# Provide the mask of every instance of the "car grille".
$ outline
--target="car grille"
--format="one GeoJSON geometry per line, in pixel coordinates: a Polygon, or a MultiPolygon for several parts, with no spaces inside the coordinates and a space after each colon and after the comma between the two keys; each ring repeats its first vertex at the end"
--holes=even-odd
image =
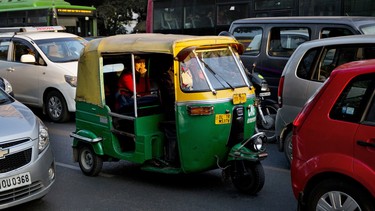
{"type": "Polygon", "coordinates": [[[21,139],[23,140],[11,141],[13,142],[4,143],[0,144],[0,148],[7,148],[21,144],[29,141],[29,139],[21,139]]]}
{"type": "Polygon", "coordinates": [[[13,201],[16,201],[29,196],[39,191],[43,188],[43,185],[41,181],[36,181],[29,185],[13,189],[2,192],[0,192],[0,204],[4,204],[9,203],[13,201]]]}
{"type": "Polygon", "coordinates": [[[8,155],[2,159],[0,159],[0,173],[3,173],[8,172],[21,167],[27,164],[31,161],[32,149],[30,148],[28,149],[14,154],[8,155]]]}

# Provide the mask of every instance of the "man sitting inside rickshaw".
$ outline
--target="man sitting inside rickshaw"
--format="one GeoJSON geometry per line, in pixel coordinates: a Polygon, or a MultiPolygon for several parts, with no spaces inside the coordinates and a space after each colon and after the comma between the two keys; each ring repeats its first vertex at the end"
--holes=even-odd
{"type": "MultiPolygon", "coordinates": [[[[151,95],[150,84],[147,73],[146,64],[145,59],[137,57],[136,56],[135,63],[136,90],[137,102],[138,106],[147,105],[154,103],[158,100],[157,96],[151,95]]],[[[118,86],[119,89],[116,97],[118,101],[117,110],[121,112],[129,109],[126,108],[133,108],[134,104],[134,95],[133,76],[132,72],[125,68],[119,79],[118,86]]]]}

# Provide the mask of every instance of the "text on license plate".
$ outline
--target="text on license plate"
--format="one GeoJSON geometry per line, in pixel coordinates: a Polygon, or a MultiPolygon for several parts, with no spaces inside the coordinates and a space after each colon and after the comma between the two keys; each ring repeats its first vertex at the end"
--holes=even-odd
{"type": "Polygon", "coordinates": [[[31,179],[30,174],[31,173],[28,172],[24,173],[9,177],[0,179],[0,192],[19,187],[31,184],[31,179]]]}
{"type": "Polygon", "coordinates": [[[231,119],[231,114],[216,114],[215,119],[215,124],[229,124],[231,119]]]}

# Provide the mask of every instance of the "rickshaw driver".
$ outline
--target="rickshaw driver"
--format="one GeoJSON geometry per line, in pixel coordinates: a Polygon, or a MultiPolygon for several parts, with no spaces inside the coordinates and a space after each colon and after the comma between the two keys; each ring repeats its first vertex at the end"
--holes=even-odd
{"type": "MultiPolygon", "coordinates": [[[[148,79],[145,59],[137,57],[135,60],[136,80],[137,102],[140,104],[145,104],[155,102],[158,98],[155,96],[150,96],[150,83],[148,79]]],[[[133,83],[133,79],[132,72],[126,69],[124,69],[122,74],[118,82],[118,91],[116,94],[116,98],[118,102],[117,105],[117,110],[122,111],[125,107],[134,105],[133,92],[134,94],[133,83]]]]}

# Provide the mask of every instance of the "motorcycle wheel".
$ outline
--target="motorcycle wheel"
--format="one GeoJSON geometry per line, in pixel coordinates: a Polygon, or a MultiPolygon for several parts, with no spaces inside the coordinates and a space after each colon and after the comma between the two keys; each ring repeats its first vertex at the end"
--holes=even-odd
{"type": "MultiPolygon", "coordinates": [[[[268,142],[272,143],[276,141],[275,128],[275,124],[276,114],[279,107],[278,104],[269,102],[265,100],[262,106],[262,111],[265,119],[265,123],[260,116],[257,117],[257,126],[259,130],[259,131],[264,132],[266,133],[267,139],[268,142]]],[[[259,115],[259,111],[258,114],[259,115]]]]}
{"type": "Polygon", "coordinates": [[[254,195],[258,193],[263,187],[265,182],[265,177],[264,170],[261,163],[260,162],[240,161],[234,161],[231,166],[230,173],[231,179],[233,184],[235,188],[242,192],[246,194],[254,195]]]}

